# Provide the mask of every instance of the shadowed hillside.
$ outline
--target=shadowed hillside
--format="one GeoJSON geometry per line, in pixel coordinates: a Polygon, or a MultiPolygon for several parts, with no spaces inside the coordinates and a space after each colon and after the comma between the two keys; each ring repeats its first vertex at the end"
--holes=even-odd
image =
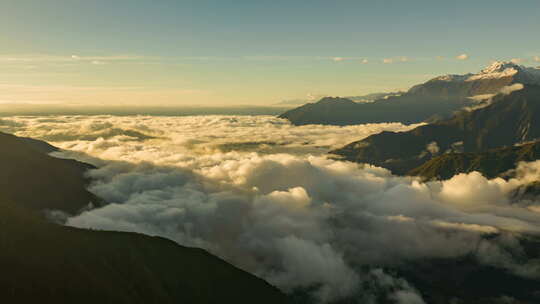
{"type": "Polygon", "coordinates": [[[22,139],[9,134],[0,133],[0,181],[0,199],[15,202],[22,206],[39,210],[54,209],[74,214],[86,207],[91,203],[95,206],[102,203],[100,199],[85,189],[89,180],[84,177],[84,172],[93,166],[72,160],[58,159],[45,154],[53,149],[45,143],[36,140],[22,139]]]}
{"type": "Polygon", "coordinates": [[[518,163],[522,161],[532,161],[540,159],[540,141],[528,144],[503,148],[498,148],[479,153],[448,153],[434,158],[414,169],[408,172],[408,175],[420,176],[426,179],[448,179],[456,174],[477,171],[489,178],[494,178],[510,170],[515,168],[518,163]]]}
{"type": "Polygon", "coordinates": [[[443,153],[454,152],[481,152],[497,148],[534,140],[540,138],[540,86],[525,86],[522,90],[516,91],[508,95],[501,94],[495,97],[490,105],[480,109],[459,113],[450,119],[418,127],[408,132],[384,132],[370,136],[360,141],[349,144],[344,147],[331,152],[340,156],[347,160],[363,163],[368,163],[387,168],[397,174],[404,174],[443,153]]]}
{"type": "Polygon", "coordinates": [[[279,291],[262,280],[238,269],[200,249],[186,248],[166,239],[130,233],[92,231],[60,226],[44,222],[34,213],[3,200],[0,203],[0,263],[0,300],[4,303],[165,303],[286,303],[287,299],[279,291]]]}
{"type": "MultiPolygon", "coordinates": [[[[0,302],[5,303],[174,303],[286,303],[287,299],[280,291],[252,275],[240,270],[200,249],[182,247],[169,240],[132,233],[93,231],[66,227],[46,222],[42,214],[42,210],[62,210],[68,212],[76,212],[91,202],[101,201],[85,189],[86,180],[82,172],[92,167],[75,161],[58,159],[46,155],[26,140],[0,133],[0,249],[0,302]]],[[[38,147],[46,147],[43,142],[38,147]]]]}

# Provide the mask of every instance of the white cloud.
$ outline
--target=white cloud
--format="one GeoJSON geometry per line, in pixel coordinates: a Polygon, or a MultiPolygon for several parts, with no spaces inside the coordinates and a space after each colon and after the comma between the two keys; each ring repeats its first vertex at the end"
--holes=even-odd
{"type": "Polygon", "coordinates": [[[321,301],[326,302],[345,297],[351,295],[358,287],[359,281],[358,274],[353,271],[347,264],[341,254],[337,253],[333,247],[328,243],[320,244],[293,236],[288,236],[276,241],[276,248],[283,254],[283,267],[289,271],[278,273],[274,276],[268,279],[278,285],[282,285],[286,286],[293,282],[305,282],[306,287],[312,284],[323,284],[323,287],[317,291],[317,296],[321,301]]]}
{"type": "Polygon", "coordinates": [[[361,62],[363,64],[368,64],[369,62],[369,60],[367,59],[362,59],[361,62]]]}
{"type": "Polygon", "coordinates": [[[411,61],[411,59],[409,57],[405,56],[399,56],[397,57],[389,58],[385,58],[381,61],[385,64],[390,64],[399,62],[403,62],[402,63],[411,61]]]}
{"type": "MultiPolygon", "coordinates": [[[[82,140],[76,144],[87,145],[100,138],[120,140],[121,136],[125,136],[125,140],[139,140],[149,136],[161,138],[165,133],[173,141],[179,144],[173,151],[210,154],[226,150],[223,145],[234,145],[236,150],[241,148],[250,152],[255,149],[260,153],[300,153],[304,154],[311,153],[319,154],[384,130],[391,131],[403,131],[411,129],[422,124],[407,126],[397,123],[369,124],[345,127],[314,125],[295,127],[285,120],[279,119],[269,116],[214,116],[180,117],[170,120],[163,118],[141,117],[136,120],[131,118],[108,116],[95,116],[87,119],[61,118],[58,126],[50,122],[33,124],[27,131],[19,131],[19,135],[32,136],[55,142],[65,148],[70,148],[76,139],[82,140]],[[270,145],[256,145],[252,143],[273,143],[270,145]],[[170,123],[175,123],[175,128],[168,127],[170,123]],[[263,126],[256,129],[252,126],[263,126]]],[[[319,99],[325,95],[311,94],[309,98],[315,100],[319,99]]]]}
{"type": "Polygon", "coordinates": [[[437,143],[438,142],[433,141],[426,146],[426,150],[432,154],[433,155],[435,155],[439,153],[440,149],[437,143]]]}
{"type": "MultiPolygon", "coordinates": [[[[381,283],[382,287],[393,291],[390,297],[397,304],[425,304],[424,300],[418,292],[408,284],[405,280],[393,277],[384,272],[384,270],[380,269],[374,269],[370,274],[372,278],[381,283]]],[[[375,303],[377,300],[372,300],[367,303],[375,303]]]]}
{"type": "Polygon", "coordinates": [[[460,54],[462,55],[458,55],[456,58],[456,59],[461,60],[466,60],[470,57],[469,56],[468,54],[460,54]]]}
{"type": "Polygon", "coordinates": [[[332,60],[336,62],[340,62],[345,60],[345,58],[341,57],[334,57],[332,60]]]}
{"type": "Polygon", "coordinates": [[[69,55],[63,56],[41,55],[37,54],[35,55],[28,55],[24,56],[16,55],[4,55],[0,56],[0,62],[8,62],[19,63],[23,62],[44,63],[66,63],[76,61],[84,61],[88,62],[97,61],[131,61],[159,59],[156,57],[150,57],[135,55],[119,55],[97,56],[93,56],[69,55]]]}
{"type": "Polygon", "coordinates": [[[516,91],[520,90],[524,88],[524,85],[520,83],[516,83],[511,85],[503,87],[498,91],[502,94],[507,95],[508,95],[515,91],[516,91]]]}
{"type": "Polygon", "coordinates": [[[475,110],[486,107],[492,104],[493,100],[493,97],[497,96],[498,94],[509,95],[513,92],[523,89],[524,85],[520,83],[516,83],[511,85],[505,86],[499,89],[499,91],[495,94],[486,94],[470,97],[470,99],[478,103],[478,104],[463,109],[470,111],[475,110]]]}
{"type": "Polygon", "coordinates": [[[534,56],[533,59],[535,62],[540,62],[540,56],[534,56]]]}
{"type": "Polygon", "coordinates": [[[89,189],[113,204],[68,219],[69,226],[139,232],[166,237],[184,245],[202,247],[239,267],[262,277],[286,291],[301,287],[315,287],[314,295],[324,302],[360,294],[369,294],[369,290],[360,290],[362,280],[370,280],[393,291],[392,298],[399,303],[423,303],[421,296],[405,281],[385,273],[378,267],[416,259],[457,257],[472,254],[484,263],[523,275],[534,275],[534,261],[521,266],[508,251],[523,249],[511,238],[520,233],[540,233],[540,215],[537,202],[512,202],[512,193],[521,185],[537,177],[540,171],[540,162],[520,165],[514,180],[487,179],[477,173],[462,174],[445,181],[423,183],[413,178],[393,176],[385,169],[328,159],[323,155],[329,149],[383,130],[405,130],[410,128],[399,124],[379,124],[343,127],[319,126],[296,127],[274,117],[220,116],[182,117],[124,117],[104,116],[82,117],[59,116],[55,117],[17,117],[1,123],[20,135],[54,140],[55,145],[75,151],[61,154],[93,162],[101,167],[88,173],[95,180],[89,189]],[[368,266],[368,270],[359,269],[356,265],[368,266]],[[154,138],[140,137],[137,132],[154,138]],[[234,147],[225,149],[224,144],[234,147]]]}
{"type": "Polygon", "coordinates": [[[409,62],[410,60],[410,58],[406,56],[401,56],[400,58],[399,56],[399,61],[402,62],[409,62]]]}
{"type": "Polygon", "coordinates": [[[517,64],[521,64],[527,61],[526,59],[520,58],[514,58],[510,60],[512,63],[517,64]]]}

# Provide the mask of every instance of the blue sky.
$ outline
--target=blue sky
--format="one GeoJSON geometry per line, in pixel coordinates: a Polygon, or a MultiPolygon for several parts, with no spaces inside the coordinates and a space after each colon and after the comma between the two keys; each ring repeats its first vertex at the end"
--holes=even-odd
{"type": "Polygon", "coordinates": [[[494,60],[521,59],[525,65],[539,65],[534,56],[540,56],[540,1],[368,1],[280,1],[260,1],[100,0],[0,0],[0,102],[134,104],[168,105],[217,104],[271,104],[286,99],[303,98],[307,95],[356,95],[373,92],[406,88],[440,74],[476,71],[494,60]],[[464,53],[467,60],[456,59],[464,53]]]}

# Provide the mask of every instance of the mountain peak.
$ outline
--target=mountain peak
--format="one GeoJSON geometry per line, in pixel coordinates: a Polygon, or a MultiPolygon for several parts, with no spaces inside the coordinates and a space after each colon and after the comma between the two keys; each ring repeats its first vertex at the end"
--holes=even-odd
{"type": "Polygon", "coordinates": [[[467,81],[472,81],[486,79],[497,79],[511,77],[515,76],[516,74],[525,72],[526,68],[524,67],[509,61],[495,61],[488,66],[479,73],[472,76],[467,79],[467,81]]]}
{"type": "Polygon", "coordinates": [[[540,69],[532,68],[528,68],[510,61],[495,61],[477,73],[472,74],[454,75],[447,75],[436,77],[430,81],[459,82],[467,82],[471,81],[512,77],[518,74],[525,75],[527,81],[531,83],[537,83],[538,78],[537,74],[540,74],[540,69]]]}
{"type": "Polygon", "coordinates": [[[481,74],[496,73],[500,73],[505,71],[509,69],[512,69],[518,71],[523,69],[523,67],[510,61],[494,61],[487,67],[481,71],[481,74]]]}

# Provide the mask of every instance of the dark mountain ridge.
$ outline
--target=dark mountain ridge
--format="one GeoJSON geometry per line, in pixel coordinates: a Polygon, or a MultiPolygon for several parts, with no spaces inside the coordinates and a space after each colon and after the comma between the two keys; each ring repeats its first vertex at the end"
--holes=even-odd
{"type": "Polygon", "coordinates": [[[240,270],[200,249],[183,247],[169,240],[132,233],[83,230],[45,222],[39,215],[8,201],[0,200],[0,268],[0,302],[5,303],[157,303],[287,303],[287,298],[279,291],[262,280],[240,270]]]}
{"type": "Polygon", "coordinates": [[[492,149],[484,152],[456,153],[446,153],[431,159],[420,166],[409,171],[406,175],[419,176],[427,180],[436,179],[448,179],[457,174],[475,171],[482,173],[486,178],[505,177],[510,177],[510,170],[515,169],[518,162],[528,162],[540,159],[540,142],[536,142],[515,146],[492,149]]]}
{"type": "Polygon", "coordinates": [[[35,210],[60,210],[72,214],[76,213],[90,205],[98,206],[102,204],[102,200],[85,189],[89,181],[83,174],[93,166],[72,160],[61,159],[50,156],[46,153],[52,152],[55,148],[46,143],[36,140],[18,137],[0,132],[0,182],[0,199],[15,202],[24,207],[35,210]]]}
{"type": "Polygon", "coordinates": [[[351,99],[337,98],[324,98],[316,103],[309,103],[281,114],[280,118],[287,119],[296,125],[316,124],[343,125],[389,122],[416,123],[424,121],[450,117],[455,112],[465,107],[475,105],[478,101],[471,97],[496,94],[506,87],[516,83],[536,85],[540,85],[540,68],[528,68],[508,62],[496,62],[477,74],[455,75],[448,75],[434,78],[422,84],[416,85],[406,92],[396,96],[391,96],[368,103],[354,103],[351,99]]]}
{"type": "Polygon", "coordinates": [[[88,181],[84,176],[84,172],[93,167],[75,161],[55,158],[45,154],[53,147],[45,143],[0,133],[0,217],[0,302],[5,303],[157,303],[288,303],[288,298],[277,289],[260,279],[231,265],[201,249],[183,247],[169,240],[134,233],[93,231],[62,226],[47,222],[42,213],[46,210],[59,210],[74,214],[91,203],[104,203],[85,189],[88,181]]]}
{"type": "Polygon", "coordinates": [[[362,140],[349,144],[342,148],[330,152],[350,161],[368,163],[387,168],[396,174],[404,174],[426,162],[439,154],[451,152],[481,152],[500,147],[510,146],[540,138],[540,86],[532,85],[526,85],[521,89],[508,94],[500,94],[494,97],[489,105],[473,111],[463,111],[452,118],[421,126],[407,132],[384,132],[370,136],[362,140]]]}
{"type": "MultiPolygon", "coordinates": [[[[521,90],[495,96],[485,107],[470,111],[463,111],[448,119],[419,127],[407,132],[381,132],[331,152],[347,160],[363,163],[369,163],[390,169],[394,173],[420,176],[426,179],[447,179],[456,174],[478,171],[490,178],[497,177],[513,177],[512,171],[520,161],[532,161],[540,159],[540,86],[526,84],[521,90]]],[[[389,270],[397,273],[413,285],[422,295],[426,303],[475,303],[498,304],[509,303],[537,303],[540,299],[539,278],[526,278],[514,275],[510,272],[480,263],[473,255],[447,259],[427,259],[413,260],[389,270]]],[[[537,236],[521,235],[518,238],[524,249],[523,261],[531,261],[540,257],[540,241],[537,236]]],[[[536,202],[540,191],[539,181],[517,188],[513,194],[515,199],[530,199],[536,202]]]]}

